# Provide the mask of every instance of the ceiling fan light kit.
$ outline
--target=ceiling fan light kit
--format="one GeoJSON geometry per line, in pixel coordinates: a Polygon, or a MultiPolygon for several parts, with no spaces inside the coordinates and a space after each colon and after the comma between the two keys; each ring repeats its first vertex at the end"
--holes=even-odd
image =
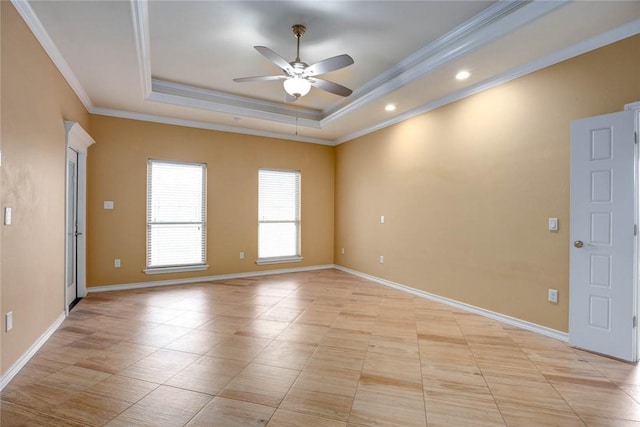
{"type": "Polygon", "coordinates": [[[353,59],[348,55],[344,54],[325,59],[310,66],[300,60],[300,39],[306,30],[306,26],[297,24],[292,26],[293,33],[297,40],[296,60],[288,62],[274,51],[264,46],[254,46],[254,48],[266,58],[280,68],[285,73],[282,75],[262,76],[235,78],[235,82],[267,81],[272,80],[282,80],[285,91],[295,100],[309,93],[312,86],[343,97],[350,96],[352,90],[333,82],[317,78],[310,78],[315,76],[337,70],[353,64],[353,59]]]}
{"type": "Polygon", "coordinates": [[[290,95],[296,98],[304,96],[310,91],[311,87],[311,83],[306,79],[301,77],[295,76],[297,77],[291,77],[284,80],[283,85],[286,92],[290,95]]]}

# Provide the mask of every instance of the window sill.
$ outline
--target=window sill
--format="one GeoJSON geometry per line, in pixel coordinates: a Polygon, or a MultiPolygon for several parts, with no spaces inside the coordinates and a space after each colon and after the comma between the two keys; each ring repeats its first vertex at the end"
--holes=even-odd
{"type": "Polygon", "coordinates": [[[261,258],[256,261],[256,264],[260,265],[279,264],[284,263],[301,262],[304,258],[300,256],[289,256],[287,257],[279,257],[265,258],[261,258]]]}
{"type": "Polygon", "coordinates": [[[143,270],[144,273],[148,275],[161,274],[171,273],[186,272],[201,271],[206,270],[210,267],[205,264],[201,265],[178,266],[172,267],[154,267],[143,270]]]}

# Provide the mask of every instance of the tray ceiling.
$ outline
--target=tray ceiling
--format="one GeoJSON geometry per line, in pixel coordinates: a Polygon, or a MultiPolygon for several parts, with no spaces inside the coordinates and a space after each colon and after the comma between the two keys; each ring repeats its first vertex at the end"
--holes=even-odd
{"type": "Polygon", "coordinates": [[[349,140],[512,79],[640,32],[640,1],[569,2],[565,1],[316,1],[37,1],[15,0],[14,5],[90,112],[108,115],[333,145],[349,140]],[[252,47],[267,46],[289,61],[295,58],[296,41],[290,29],[296,23],[308,27],[301,41],[301,60],[310,64],[345,52],[355,59],[355,65],[321,76],[355,90],[347,99],[316,89],[294,103],[286,103],[281,81],[234,83],[232,78],[282,73],[252,47]],[[472,77],[462,82],[454,78],[460,69],[470,70],[472,77]],[[391,113],[383,109],[390,102],[398,107],[391,113]]]}

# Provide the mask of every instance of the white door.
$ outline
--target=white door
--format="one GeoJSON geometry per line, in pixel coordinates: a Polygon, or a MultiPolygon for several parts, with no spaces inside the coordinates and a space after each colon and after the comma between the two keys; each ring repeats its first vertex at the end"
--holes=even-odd
{"type": "Polygon", "coordinates": [[[77,274],[78,268],[77,259],[77,241],[78,231],[77,227],[78,221],[78,153],[74,150],[68,147],[67,152],[67,195],[66,218],[66,240],[65,295],[65,307],[68,309],[78,296],[77,281],[77,274]]]}
{"type": "Polygon", "coordinates": [[[569,343],[576,347],[630,361],[637,361],[635,320],[636,312],[636,214],[637,198],[636,179],[637,152],[634,135],[635,126],[633,110],[573,121],[571,125],[571,201],[569,343]]]}

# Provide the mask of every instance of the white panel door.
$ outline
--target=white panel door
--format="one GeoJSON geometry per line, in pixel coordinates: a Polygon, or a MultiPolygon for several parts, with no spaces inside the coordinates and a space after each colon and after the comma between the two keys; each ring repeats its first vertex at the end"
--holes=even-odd
{"type": "Polygon", "coordinates": [[[636,216],[636,146],[634,142],[634,111],[616,113],[573,121],[571,125],[571,214],[569,343],[574,346],[629,361],[637,361],[635,320],[636,310],[636,254],[634,228],[636,216]]]}

